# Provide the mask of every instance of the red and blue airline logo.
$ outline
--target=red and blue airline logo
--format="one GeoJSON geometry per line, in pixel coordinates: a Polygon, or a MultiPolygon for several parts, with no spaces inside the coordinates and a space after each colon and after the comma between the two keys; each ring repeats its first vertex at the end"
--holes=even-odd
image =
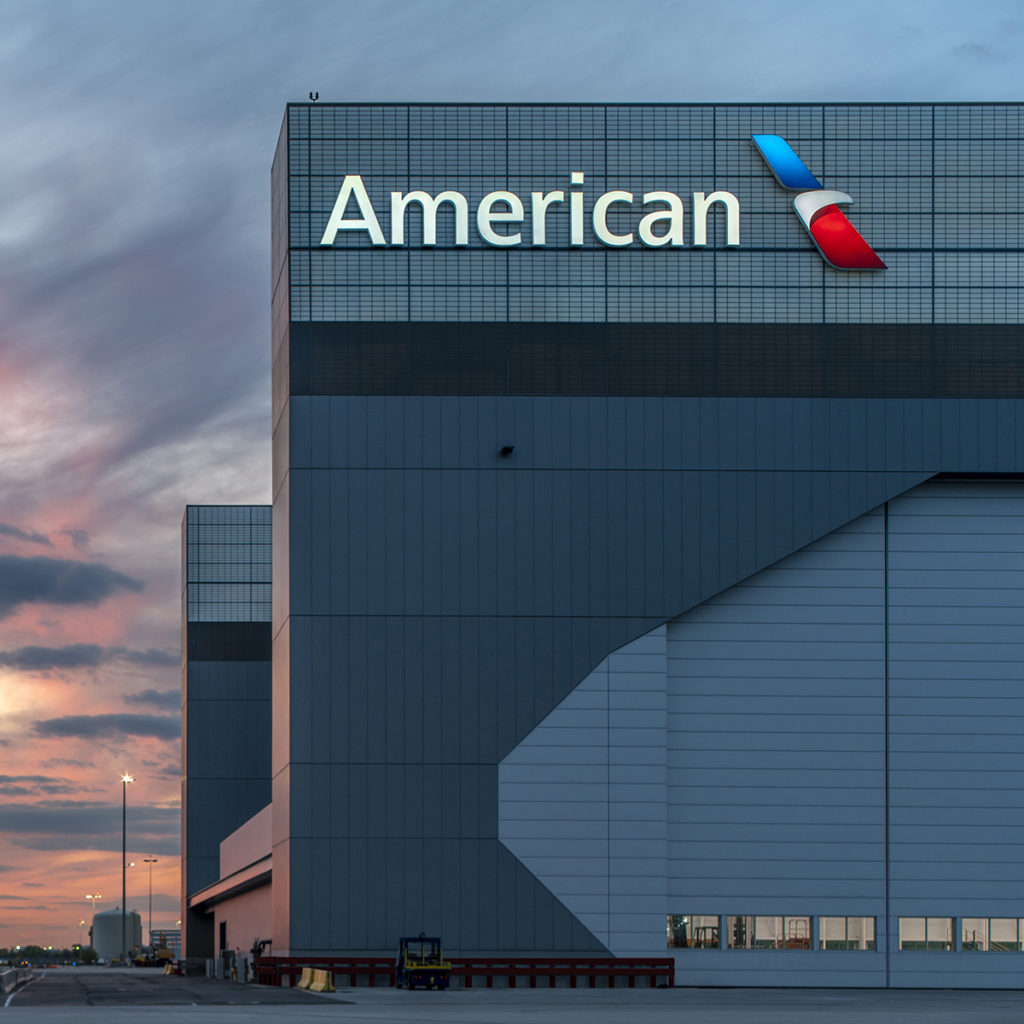
{"type": "Polygon", "coordinates": [[[838,270],[865,270],[886,269],[886,265],[864,239],[839,208],[838,203],[850,204],[854,200],[846,193],[825,189],[787,142],[779,135],[753,135],[752,139],[780,185],[787,190],[799,192],[793,202],[796,213],[825,261],[838,270]]]}

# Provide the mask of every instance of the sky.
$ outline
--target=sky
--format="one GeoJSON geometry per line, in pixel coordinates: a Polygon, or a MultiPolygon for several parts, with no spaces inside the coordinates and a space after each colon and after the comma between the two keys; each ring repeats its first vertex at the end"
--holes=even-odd
{"type": "Polygon", "coordinates": [[[317,0],[147,0],[140,2],[0,0],[0,471],[0,944],[71,945],[93,910],[120,906],[121,773],[136,777],[127,789],[128,905],[147,921],[150,857],[154,927],[174,927],[179,915],[180,787],[180,525],[185,504],[270,501],[269,170],[285,105],[319,91],[321,101],[894,101],[1020,100],[1024,15],[1015,1],[861,0],[856,4],[737,2],[462,0],[317,0]]]}

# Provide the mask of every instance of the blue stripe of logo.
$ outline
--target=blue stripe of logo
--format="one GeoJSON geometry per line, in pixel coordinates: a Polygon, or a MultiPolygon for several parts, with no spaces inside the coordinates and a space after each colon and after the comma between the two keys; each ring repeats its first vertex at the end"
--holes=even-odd
{"type": "Polygon", "coordinates": [[[784,139],[777,135],[753,135],[752,139],[781,186],[790,190],[815,190],[823,188],[821,184],[784,139]]]}

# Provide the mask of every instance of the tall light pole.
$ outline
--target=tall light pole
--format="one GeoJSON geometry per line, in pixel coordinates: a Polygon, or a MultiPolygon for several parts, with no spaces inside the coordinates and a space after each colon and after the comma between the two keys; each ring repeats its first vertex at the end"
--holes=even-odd
{"type": "MultiPolygon", "coordinates": [[[[91,909],[90,913],[94,915],[98,905],[97,901],[102,898],[102,894],[97,892],[85,894],[85,898],[90,902],[91,909]]],[[[90,924],[90,947],[93,940],[92,928],[92,924],[90,924]]]]}
{"type": "Polygon", "coordinates": [[[126,871],[127,867],[126,850],[126,796],[127,784],[135,781],[133,777],[126,773],[121,778],[122,786],[122,902],[121,906],[122,942],[122,963],[127,964],[126,925],[126,871]]]}
{"type": "Polygon", "coordinates": [[[149,865],[149,942],[151,947],[153,943],[152,916],[152,864],[159,862],[156,857],[145,858],[143,862],[149,865]]]}

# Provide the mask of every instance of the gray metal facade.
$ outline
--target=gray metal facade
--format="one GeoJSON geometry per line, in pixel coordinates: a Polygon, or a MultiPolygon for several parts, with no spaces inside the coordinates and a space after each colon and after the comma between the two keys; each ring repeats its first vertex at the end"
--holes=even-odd
{"type": "Polygon", "coordinates": [[[210,957],[215,954],[212,918],[189,910],[188,897],[220,878],[219,842],[270,802],[271,681],[270,676],[271,512],[270,506],[193,506],[187,506],[182,525],[182,697],[182,806],[183,828],[182,883],[183,955],[190,957],[210,957]]]}
{"type": "MultiPolygon", "coordinates": [[[[289,106],[273,172],[274,947],[294,953],[391,948],[397,934],[439,931],[452,950],[616,950],[612,934],[570,906],[499,837],[499,766],[608,656],[939,474],[1024,473],[1024,346],[1020,334],[1020,106],[314,106],[289,106]],[[603,247],[588,226],[581,246],[569,245],[567,219],[552,215],[546,247],[455,245],[454,218],[439,212],[437,245],[423,247],[418,212],[408,212],[404,245],[374,246],[362,231],[341,231],[332,246],[319,243],[344,175],[360,174],[387,232],[390,192],[460,190],[473,206],[489,191],[569,190],[574,171],[583,171],[585,210],[606,190],[678,192],[730,190],[741,203],[740,246],[727,247],[722,215],[712,214],[706,248],[603,247]],[[783,134],[824,183],[854,196],[850,217],[889,266],[883,273],[841,273],[823,263],[749,139],[754,132],[783,134]]],[[[801,913],[790,905],[727,906],[722,901],[663,906],[665,914],[801,913]]],[[[917,905],[924,917],[976,913],[944,882],[917,905]]],[[[734,982],[786,970],[749,971],[752,952],[722,951],[734,982]]],[[[685,822],[666,821],[663,843],[686,847],[685,822]]],[[[849,983],[886,979],[858,961],[849,983]]],[[[635,223],[638,205],[612,223],[623,234],[635,223]]],[[[803,983],[839,969],[814,962],[803,983]]],[[[729,771],[724,749],[706,771],[729,771]]],[[[842,643],[825,660],[844,664],[842,643]]]]}

